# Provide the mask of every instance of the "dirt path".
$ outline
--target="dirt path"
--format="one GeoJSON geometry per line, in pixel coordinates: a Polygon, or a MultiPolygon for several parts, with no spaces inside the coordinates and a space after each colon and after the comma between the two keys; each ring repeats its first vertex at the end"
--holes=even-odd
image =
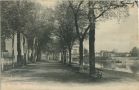
{"type": "MultiPolygon", "coordinates": [[[[30,64],[24,67],[18,68],[19,69],[14,69],[7,71],[3,72],[2,76],[2,85],[1,90],[75,90],[86,90],[86,88],[91,88],[90,90],[94,89],[92,88],[97,88],[100,90],[105,90],[103,87],[107,88],[106,90],[108,90],[112,88],[114,88],[113,85],[120,88],[127,88],[127,84],[128,86],[128,88],[132,88],[134,90],[139,90],[139,88],[136,88],[135,86],[139,85],[137,77],[135,79],[134,75],[130,74],[117,72],[109,71],[105,70],[103,74],[103,78],[99,80],[94,80],[90,78],[85,74],[78,73],[72,70],[70,67],[66,66],[63,65],[57,62],[51,62],[41,61],[43,62],[38,62],[35,64],[30,64]],[[134,87],[134,89],[133,88],[134,87]]],[[[126,89],[127,90],[131,90],[131,89],[126,89]]]]}

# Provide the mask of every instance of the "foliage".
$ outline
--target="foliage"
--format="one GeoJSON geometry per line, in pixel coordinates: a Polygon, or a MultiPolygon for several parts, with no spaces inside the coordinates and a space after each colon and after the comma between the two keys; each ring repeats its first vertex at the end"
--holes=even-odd
{"type": "Polygon", "coordinates": [[[131,56],[135,57],[139,57],[139,48],[135,47],[134,46],[130,52],[131,56]]]}
{"type": "Polygon", "coordinates": [[[69,48],[71,49],[75,40],[77,36],[75,31],[74,22],[74,18],[72,16],[71,9],[70,9],[68,4],[64,3],[61,4],[60,3],[56,10],[56,14],[57,12],[56,17],[57,22],[58,26],[57,24],[58,27],[57,28],[56,35],[59,39],[59,43],[60,41],[61,45],[60,44],[61,48],[65,48],[63,47],[69,48]]]}
{"type": "Polygon", "coordinates": [[[17,49],[19,57],[19,62],[23,60],[20,60],[21,54],[21,38],[20,34],[24,35],[25,38],[26,36],[28,47],[28,49],[32,50],[32,54],[36,53],[40,54],[40,52],[46,50],[48,42],[51,40],[51,32],[53,31],[54,27],[53,11],[54,10],[45,7],[45,8],[40,5],[40,4],[33,2],[35,1],[27,0],[18,0],[14,1],[2,1],[2,36],[5,38],[10,38],[15,34],[17,34],[17,49]]]}
{"type": "Polygon", "coordinates": [[[10,28],[10,22],[9,22],[11,18],[10,15],[12,14],[10,13],[13,7],[14,7],[14,3],[9,1],[1,1],[1,22],[2,34],[2,38],[11,38],[13,33],[15,33],[12,31],[14,30],[10,28]]]}

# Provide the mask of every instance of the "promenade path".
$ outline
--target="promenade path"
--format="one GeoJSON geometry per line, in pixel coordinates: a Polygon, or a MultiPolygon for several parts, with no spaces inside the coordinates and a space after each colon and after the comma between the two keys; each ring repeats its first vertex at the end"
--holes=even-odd
{"type": "Polygon", "coordinates": [[[98,80],[94,80],[90,78],[89,78],[87,74],[83,74],[76,71],[71,67],[64,65],[58,62],[42,61],[40,62],[39,62],[18,68],[13,69],[6,71],[5,70],[2,74],[1,86],[1,90],[113,90],[139,90],[139,79],[137,75],[130,74],[126,73],[112,71],[104,70],[103,73],[103,78],[98,80]]]}

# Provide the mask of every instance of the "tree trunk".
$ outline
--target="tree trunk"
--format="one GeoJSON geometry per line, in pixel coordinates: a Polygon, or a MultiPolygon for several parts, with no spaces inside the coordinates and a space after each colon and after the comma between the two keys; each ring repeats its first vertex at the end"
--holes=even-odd
{"type": "Polygon", "coordinates": [[[31,49],[32,50],[31,59],[34,64],[36,62],[35,57],[35,45],[34,40],[36,39],[33,38],[31,49]]]}
{"type": "Polygon", "coordinates": [[[39,51],[38,60],[41,61],[41,54],[42,54],[40,49],[39,51]]]}
{"type": "Polygon", "coordinates": [[[79,59],[79,64],[82,68],[83,64],[83,41],[84,40],[80,39],[79,52],[79,57],[80,61],[79,59]]]}
{"type": "Polygon", "coordinates": [[[55,60],[55,56],[53,51],[52,56],[53,54],[53,60],[55,60]]]}
{"type": "Polygon", "coordinates": [[[62,49],[62,63],[64,63],[64,51],[62,49]]]}
{"type": "Polygon", "coordinates": [[[5,40],[6,40],[3,36],[1,39],[1,49],[4,53],[6,50],[6,45],[5,40]]]}
{"type": "Polygon", "coordinates": [[[90,9],[90,16],[89,14],[90,18],[89,16],[90,25],[89,36],[89,74],[91,75],[95,75],[96,71],[95,73],[95,18],[94,9],[93,11],[91,7],[90,9]]]}
{"type": "Polygon", "coordinates": [[[78,22],[78,14],[76,14],[78,13],[74,14],[75,24],[76,31],[79,39],[80,44],[79,47],[79,63],[81,69],[83,65],[83,38],[80,37],[79,29],[78,22]]]}
{"type": "Polygon", "coordinates": [[[33,56],[34,57],[33,53],[34,55],[33,45],[31,48],[31,62],[34,62],[33,58],[34,60],[33,56]]]}
{"type": "Polygon", "coordinates": [[[18,51],[17,60],[17,65],[22,65],[23,63],[21,53],[21,47],[20,43],[21,45],[20,37],[21,39],[20,32],[18,30],[17,35],[17,53],[18,51]]]}
{"type": "MultiPolygon", "coordinates": [[[[95,74],[95,29],[91,30],[90,28],[89,35],[89,59],[90,71],[90,75],[95,74]]],[[[93,28],[94,28],[94,27],[93,26],[93,28]]]]}
{"type": "Polygon", "coordinates": [[[66,50],[64,50],[64,64],[66,64],[66,50]]]}
{"type": "Polygon", "coordinates": [[[12,42],[12,67],[14,67],[14,58],[15,60],[14,51],[14,35],[13,33],[12,42]]]}
{"type": "Polygon", "coordinates": [[[38,41],[37,50],[37,61],[40,61],[41,59],[41,48],[39,43],[38,41]]]}
{"type": "Polygon", "coordinates": [[[69,46],[69,65],[71,65],[71,48],[69,46]]]}
{"type": "Polygon", "coordinates": [[[61,50],[60,54],[61,52],[61,59],[60,61],[62,64],[63,60],[63,54],[61,50]]]}
{"type": "Polygon", "coordinates": [[[59,62],[63,62],[63,56],[62,52],[60,52],[61,54],[61,61],[59,62]]]}
{"type": "Polygon", "coordinates": [[[25,52],[24,55],[24,65],[27,65],[27,61],[26,58],[27,54],[25,52]]]}
{"type": "Polygon", "coordinates": [[[41,50],[37,50],[37,61],[41,61],[41,50]]]}
{"type": "MultiPolygon", "coordinates": [[[[26,49],[23,53],[23,65],[26,65],[27,64],[26,59],[26,49]]],[[[23,44],[23,49],[25,49],[25,45],[26,41],[24,36],[23,39],[23,41],[22,46],[23,44]]]]}
{"type": "Polygon", "coordinates": [[[30,52],[29,41],[28,42],[28,62],[29,64],[31,60],[30,59],[30,52]]]}

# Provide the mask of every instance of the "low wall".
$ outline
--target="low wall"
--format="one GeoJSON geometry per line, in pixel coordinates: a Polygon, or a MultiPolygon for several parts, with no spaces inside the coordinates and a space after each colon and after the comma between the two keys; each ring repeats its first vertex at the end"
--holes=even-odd
{"type": "Polygon", "coordinates": [[[16,62],[15,58],[1,58],[1,71],[3,71],[13,68],[15,66],[16,62]]]}

